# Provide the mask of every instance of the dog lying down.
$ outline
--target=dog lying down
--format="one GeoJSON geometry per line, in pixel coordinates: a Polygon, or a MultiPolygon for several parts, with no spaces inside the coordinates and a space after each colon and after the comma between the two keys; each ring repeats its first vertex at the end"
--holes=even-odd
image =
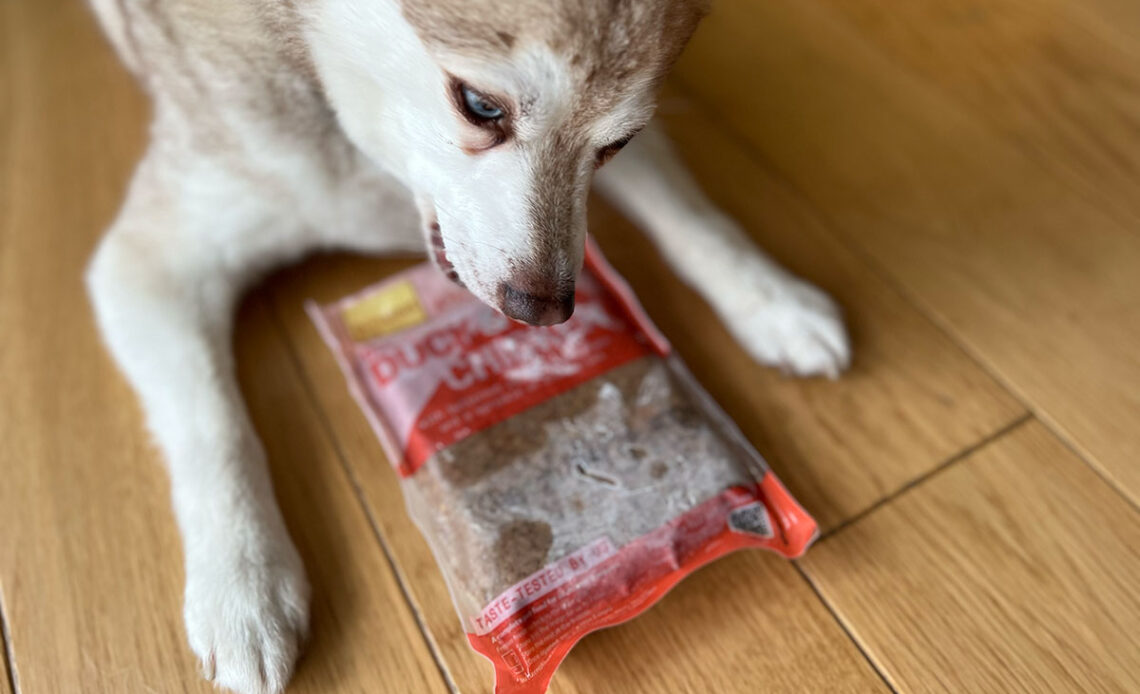
{"type": "Polygon", "coordinates": [[[426,250],[440,270],[494,308],[519,321],[545,326],[568,319],[584,250],[587,193],[592,184],[644,228],[679,275],[703,295],[754,359],[799,375],[836,374],[847,365],[850,352],[838,310],[826,296],[777,266],[700,193],[651,121],[656,88],[706,11],[702,0],[153,0],[91,0],[97,15],[122,59],[154,100],[150,145],[135,173],[125,203],[89,266],[88,285],[104,339],[141,400],[149,424],[166,458],[185,556],[184,616],[189,643],[211,681],[243,694],[283,690],[307,628],[309,590],[301,563],[276,507],[264,455],[235,384],[230,343],[231,312],[240,293],[259,273],[321,247],[380,254],[426,250]]]}

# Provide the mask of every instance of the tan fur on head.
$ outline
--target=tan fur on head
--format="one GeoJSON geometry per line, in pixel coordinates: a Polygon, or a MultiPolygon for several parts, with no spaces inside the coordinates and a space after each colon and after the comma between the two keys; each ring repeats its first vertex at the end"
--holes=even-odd
{"type": "Polygon", "coordinates": [[[567,56],[592,87],[605,91],[636,74],[651,73],[660,78],[680,53],[708,8],[708,0],[521,0],[514,2],[495,0],[401,0],[404,15],[429,47],[460,53],[500,57],[514,49],[518,36],[544,41],[553,52],[567,56]]]}

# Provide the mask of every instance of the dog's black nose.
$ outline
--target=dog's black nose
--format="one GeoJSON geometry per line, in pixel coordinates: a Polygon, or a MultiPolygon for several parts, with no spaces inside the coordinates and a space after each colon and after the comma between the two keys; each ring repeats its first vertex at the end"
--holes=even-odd
{"type": "Polygon", "coordinates": [[[535,326],[548,326],[564,322],[572,315],[574,308],[574,290],[570,289],[550,294],[541,294],[517,288],[507,283],[501,283],[502,312],[509,317],[535,326]]]}

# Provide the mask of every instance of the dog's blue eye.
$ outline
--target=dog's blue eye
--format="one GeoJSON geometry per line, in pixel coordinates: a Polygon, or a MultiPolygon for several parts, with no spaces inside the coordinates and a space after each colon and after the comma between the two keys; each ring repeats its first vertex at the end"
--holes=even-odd
{"type": "Polygon", "coordinates": [[[489,121],[499,119],[504,115],[504,111],[493,103],[488,99],[466,86],[462,86],[461,90],[465,108],[473,116],[479,119],[489,121]]]}

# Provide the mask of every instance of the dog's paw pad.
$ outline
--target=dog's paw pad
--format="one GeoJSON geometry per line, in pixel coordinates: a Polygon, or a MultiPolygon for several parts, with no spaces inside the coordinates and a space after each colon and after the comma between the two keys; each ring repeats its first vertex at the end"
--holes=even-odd
{"type": "Polygon", "coordinates": [[[827,295],[810,285],[795,279],[788,279],[773,291],[755,295],[729,311],[726,317],[729,328],[754,359],[761,363],[777,367],[789,374],[797,376],[823,375],[835,378],[850,365],[851,349],[840,311],[827,295]]]}
{"type": "MultiPolygon", "coordinates": [[[[252,564],[246,561],[225,562],[217,561],[207,562],[213,566],[194,566],[188,572],[184,614],[190,646],[198,657],[203,676],[218,686],[242,694],[275,694],[284,690],[307,634],[309,588],[299,561],[294,556],[281,563],[271,562],[252,564]]],[[[296,554],[290,545],[288,554],[296,554]]]]}

